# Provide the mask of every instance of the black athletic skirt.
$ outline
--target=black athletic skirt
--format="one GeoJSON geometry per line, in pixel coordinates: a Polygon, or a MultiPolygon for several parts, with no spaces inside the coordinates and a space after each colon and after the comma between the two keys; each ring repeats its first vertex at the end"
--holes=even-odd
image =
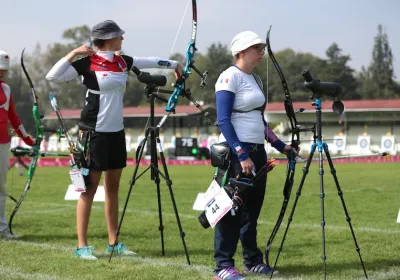
{"type": "Polygon", "coordinates": [[[116,132],[93,132],[91,136],[90,145],[90,160],[89,169],[104,171],[111,169],[121,169],[126,167],[127,154],[126,149],[125,134],[124,130],[116,132]]]}

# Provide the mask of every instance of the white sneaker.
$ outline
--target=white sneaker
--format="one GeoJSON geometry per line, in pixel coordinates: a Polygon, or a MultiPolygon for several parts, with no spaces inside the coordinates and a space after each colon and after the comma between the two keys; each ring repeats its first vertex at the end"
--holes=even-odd
{"type": "Polygon", "coordinates": [[[0,232],[0,237],[4,238],[5,239],[17,239],[21,237],[10,232],[11,231],[7,228],[5,229],[4,230],[0,232]]]}

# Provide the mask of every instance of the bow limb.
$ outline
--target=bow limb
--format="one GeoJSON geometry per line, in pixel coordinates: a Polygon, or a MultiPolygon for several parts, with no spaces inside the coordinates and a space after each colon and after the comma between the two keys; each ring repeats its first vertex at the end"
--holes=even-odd
{"type": "MultiPolygon", "coordinates": [[[[290,123],[292,136],[291,137],[291,146],[297,150],[300,144],[300,127],[298,123],[296,118],[290,93],[285,77],[277,61],[274,56],[271,47],[270,40],[270,36],[271,26],[267,33],[266,42],[267,50],[273,64],[278,73],[284,90],[285,98],[284,103],[285,111],[290,123]]],[[[269,262],[269,254],[271,247],[273,241],[276,235],[283,220],[289,201],[294,181],[295,169],[296,159],[295,161],[296,156],[291,150],[288,154],[288,162],[285,183],[283,191],[284,200],[283,201],[278,219],[267,242],[265,256],[267,265],[269,262]]]]}
{"type": "Polygon", "coordinates": [[[201,78],[201,88],[206,85],[207,72],[201,73],[194,65],[194,57],[197,50],[196,46],[197,28],[197,7],[196,0],[192,0],[192,24],[191,39],[188,45],[186,52],[186,62],[183,70],[181,75],[174,84],[175,88],[168,101],[165,111],[170,113],[171,112],[175,113],[175,108],[178,102],[178,96],[183,95],[190,99],[190,92],[186,90],[185,86],[185,82],[189,77],[192,72],[192,68],[201,78]]]}
{"type": "Polygon", "coordinates": [[[24,48],[21,55],[21,65],[30,85],[33,98],[33,103],[32,112],[35,124],[36,130],[35,144],[31,147],[29,155],[32,157],[29,166],[27,173],[27,177],[28,181],[27,182],[24,190],[11,215],[9,221],[9,229],[12,234],[12,222],[14,217],[22,203],[22,202],[25,197],[27,192],[30,188],[30,185],[35,173],[37,163],[40,152],[40,146],[43,140],[44,134],[44,129],[41,121],[41,117],[39,112],[38,99],[33,84],[27,71],[25,67],[23,59],[24,48]]]}
{"type": "Polygon", "coordinates": [[[300,127],[298,123],[296,118],[290,93],[285,77],[272,51],[270,41],[270,37],[271,25],[268,31],[266,40],[267,48],[268,53],[274,66],[277,71],[281,81],[285,96],[284,105],[286,114],[289,120],[291,128],[292,135],[291,146],[297,149],[301,142],[299,137],[300,131],[300,127]]]}

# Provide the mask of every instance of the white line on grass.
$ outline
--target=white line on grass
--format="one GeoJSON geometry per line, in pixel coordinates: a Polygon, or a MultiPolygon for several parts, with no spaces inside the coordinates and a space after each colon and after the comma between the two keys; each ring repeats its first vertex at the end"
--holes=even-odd
{"type": "MultiPolygon", "coordinates": [[[[182,269],[191,270],[195,270],[206,276],[208,275],[212,275],[212,267],[201,265],[190,265],[177,261],[164,261],[148,257],[118,257],[118,262],[147,264],[153,266],[163,266],[167,267],[174,266],[182,269]]],[[[15,279],[53,280],[71,280],[68,278],[64,278],[38,273],[26,273],[20,270],[14,268],[0,267],[0,276],[5,275],[16,277],[15,279]]],[[[38,247],[44,249],[50,249],[69,253],[73,251],[74,247],[69,247],[58,244],[45,243],[41,243],[25,241],[12,240],[7,242],[12,242],[20,245],[27,246],[38,247]]],[[[400,266],[394,266],[388,269],[371,272],[367,270],[370,278],[378,280],[392,279],[400,274],[400,266]]],[[[295,280],[304,280],[309,278],[304,278],[305,276],[290,278],[285,277],[283,278],[279,276],[274,276],[274,280],[286,280],[290,279],[295,280]]],[[[251,275],[251,279],[265,279],[265,277],[251,275]]],[[[94,255],[100,257],[109,257],[104,253],[94,255]]],[[[366,278],[362,277],[360,280],[366,278]]]]}
{"type": "Polygon", "coordinates": [[[17,279],[42,280],[74,280],[71,278],[67,278],[59,277],[51,275],[39,273],[26,272],[22,270],[15,268],[0,266],[0,275],[1,279],[17,279]]]}
{"type": "MultiPolygon", "coordinates": [[[[368,277],[371,279],[377,280],[394,279],[399,279],[400,271],[400,266],[395,266],[391,267],[387,270],[382,270],[374,271],[370,273],[367,270],[368,277]]],[[[365,279],[365,277],[360,277],[359,280],[365,279]]]]}
{"type": "MultiPolygon", "coordinates": [[[[399,234],[400,230],[396,229],[373,228],[371,227],[352,227],[356,231],[367,232],[372,232],[388,234],[399,234]]],[[[300,224],[293,221],[289,227],[302,228],[321,228],[321,224],[300,224]]],[[[153,216],[158,215],[158,211],[154,211],[136,210],[127,209],[126,212],[131,213],[137,213],[143,215],[153,216]]],[[[57,213],[60,207],[71,208],[76,208],[76,205],[63,204],[51,203],[42,203],[47,206],[54,206],[58,208],[53,211],[57,213]]],[[[349,226],[346,223],[346,226],[331,225],[327,224],[325,229],[339,230],[341,231],[346,230],[350,230],[349,226]]],[[[41,212],[46,213],[51,212],[51,208],[46,210],[22,211],[21,213],[29,214],[30,213],[43,213],[41,212]]],[[[197,220],[197,216],[188,214],[183,214],[179,213],[179,218],[193,219],[197,220]]],[[[275,225],[275,222],[259,219],[257,223],[262,224],[275,225]]],[[[163,216],[175,217],[175,212],[163,212],[163,216]]],[[[104,210],[104,207],[96,205],[93,205],[92,209],[104,210]]],[[[281,228],[286,226],[286,222],[282,222],[281,228]]],[[[35,205],[41,205],[41,203],[35,203],[35,205]]]]}
{"type": "MultiPolygon", "coordinates": [[[[149,264],[153,266],[176,266],[183,269],[195,270],[205,274],[209,274],[212,272],[212,268],[206,266],[200,265],[190,265],[190,266],[185,263],[180,262],[176,261],[164,261],[148,257],[128,257],[130,256],[121,257],[119,256],[117,260],[130,263],[135,262],[133,263],[149,264]]],[[[20,245],[27,246],[38,247],[42,249],[48,249],[65,252],[72,253],[75,249],[75,247],[71,247],[65,246],[58,244],[46,243],[42,243],[27,241],[14,240],[5,241],[14,243],[20,245]]],[[[94,255],[100,258],[103,257],[107,257],[107,261],[109,255],[105,253],[94,253],[94,255]]]]}

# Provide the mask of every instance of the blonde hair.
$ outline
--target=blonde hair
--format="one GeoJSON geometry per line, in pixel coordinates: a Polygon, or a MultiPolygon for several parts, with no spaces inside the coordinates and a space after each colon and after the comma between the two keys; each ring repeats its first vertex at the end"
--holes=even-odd
{"type": "Polygon", "coordinates": [[[235,64],[240,57],[239,58],[240,53],[239,53],[235,55],[232,60],[232,64],[235,64]]]}

